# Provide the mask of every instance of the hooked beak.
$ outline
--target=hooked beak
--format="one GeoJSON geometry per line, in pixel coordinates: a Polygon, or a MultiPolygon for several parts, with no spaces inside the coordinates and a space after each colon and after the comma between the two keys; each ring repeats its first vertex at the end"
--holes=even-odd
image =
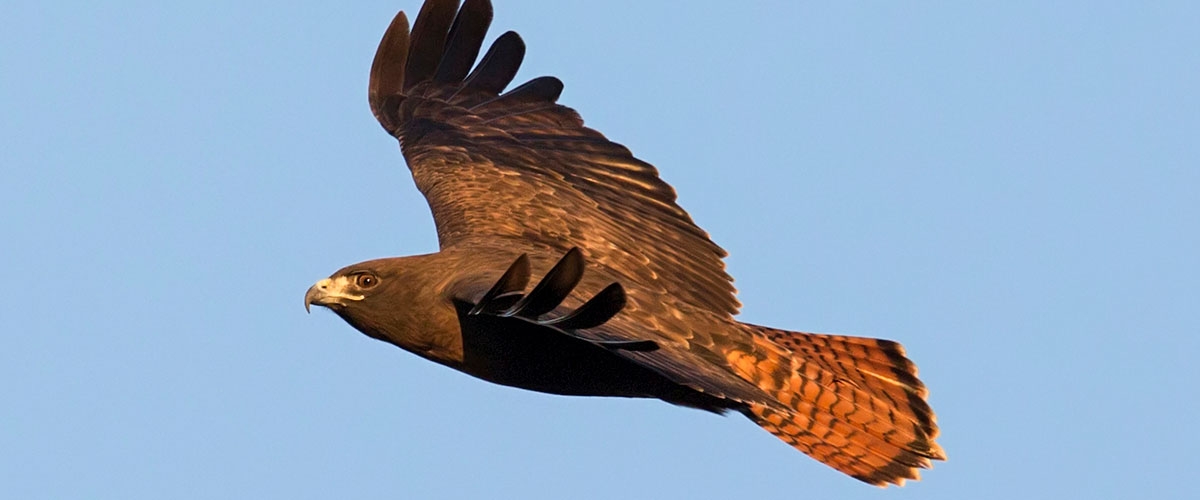
{"type": "Polygon", "coordinates": [[[319,305],[324,305],[323,301],[327,296],[326,290],[333,280],[328,279],[324,279],[319,281],[307,290],[304,299],[304,305],[307,313],[311,313],[311,304],[315,303],[319,305]]]}
{"type": "Polygon", "coordinates": [[[339,277],[322,279],[309,288],[305,295],[304,302],[306,312],[311,313],[311,305],[315,304],[323,307],[340,306],[346,305],[348,301],[362,301],[364,296],[350,293],[346,291],[350,279],[344,276],[339,277]]]}

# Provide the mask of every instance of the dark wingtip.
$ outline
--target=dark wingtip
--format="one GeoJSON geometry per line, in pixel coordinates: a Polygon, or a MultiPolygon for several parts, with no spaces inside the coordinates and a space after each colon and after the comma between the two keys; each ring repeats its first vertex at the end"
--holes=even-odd
{"type": "Polygon", "coordinates": [[[412,27],[410,52],[405,65],[405,76],[404,87],[406,91],[421,82],[431,78],[442,58],[447,40],[447,35],[452,25],[459,7],[459,0],[425,0],[412,27]]]}
{"type": "Polygon", "coordinates": [[[555,103],[559,98],[564,87],[563,83],[558,78],[550,76],[542,76],[529,81],[514,89],[477,105],[472,109],[477,109],[492,106],[512,106],[530,103],[555,103]]]}
{"type": "Polygon", "coordinates": [[[493,9],[489,0],[466,0],[454,20],[447,38],[447,44],[433,79],[439,83],[454,83],[461,82],[469,72],[478,55],[493,17],[493,9]]]}
{"type": "Polygon", "coordinates": [[[568,330],[577,330],[591,328],[604,324],[623,309],[628,301],[623,287],[618,283],[612,283],[581,306],[565,316],[543,322],[542,324],[568,330]]]}
{"type": "Polygon", "coordinates": [[[556,102],[562,93],[564,86],[561,80],[552,76],[543,76],[535,78],[505,94],[500,98],[511,99],[518,101],[533,101],[556,102]]]}
{"type": "Polygon", "coordinates": [[[527,254],[522,254],[513,262],[501,277],[485,294],[470,311],[468,315],[477,315],[483,313],[496,313],[511,306],[514,302],[510,299],[520,298],[520,294],[528,284],[530,277],[530,262],[527,254]]]}
{"type": "Polygon", "coordinates": [[[530,293],[501,315],[506,316],[516,316],[533,319],[554,309],[563,301],[578,284],[582,278],[585,263],[581,250],[577,246],[566,253],[559,261],[539,282],[530,293]]]}
{"type": "Polygon", "coordinates": [[[490,94],[499,94],[514,78],[523,60],[526,49],[524,42],[516,32],[507,31],[495,40],[477,67],[466,78],[464,86],[490,94]]]}
{"type": "Polygon", "coordinates": [[[394,133],[395,128],[388,116],[386,103],[393,97],[398,97],[402,94],[405,75],[405,68],[409,50],[409,24],[405,14],[402,10],[393,19],[382,38],[373,60],[369,76],[368,93],[369,104],[374,115],[389,133],[394,133]]]}

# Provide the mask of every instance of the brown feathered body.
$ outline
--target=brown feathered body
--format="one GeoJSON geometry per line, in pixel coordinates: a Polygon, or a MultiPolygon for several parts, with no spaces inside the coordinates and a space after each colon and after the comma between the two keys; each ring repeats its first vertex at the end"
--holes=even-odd
{"type": "Polygon", "coordinates": [[[410,34],[406,17],[401,12],[388,28],[371,69],[370,106],[383,127],[399,141],[416,183],[431,205],[442,250],[435,254],[370,261],[350,266],[314,286],[306,300],[329,307],[360,331],[434,361],[496,383],[554,394],[659,398],[672,403],[717,412],[738,411],[799,450],[851,476],[873,484],[901,483],[944,454],[934,440],[938,432],[925,387],[899,344],[886,340],[784,331],[735,321],[739,305],[721,259],[725,255],[675,202],[675,194],[651,166],[583,124],[577,112],[555,103],[563,85],[552,77],[539,78],[505,92],[522,60],[525,46],[514,32],[500,36],[476,66],[492,13],[489,1],[427,0],[410,34]],[[582,274],[564,301],[533,320],[501,312],[479,313],[522,258],[535,276],[545,274],[572,248],[581,253],[582,274]],[[603,296],[614,283],[621,286],[620,302],[602,323],[576,329],[557,328],[572,311],[592,307],[587,298],[603,296]]]}

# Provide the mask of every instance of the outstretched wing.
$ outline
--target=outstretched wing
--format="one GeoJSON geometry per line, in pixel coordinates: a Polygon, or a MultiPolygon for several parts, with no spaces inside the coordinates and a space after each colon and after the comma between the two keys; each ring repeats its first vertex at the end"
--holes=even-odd
{"type": "Polygon", "coordinates": [[[372,111],[386,130],[398,138],[417,185],[430,203],[442,249],[494,246],[507,239],[513,248],[541,248],[560,254],[576,246],[584,250],[593,266],[602,266],[611,277],[648,294],[671,294],[674,300],[727,317],[739,310],[734,288],[721,260],[725,255],[675,202],[675,191],[658,177],[655,167],[632,156],[629,150],[587,127],[575,110],[556,104],[563,85],[554,77],[539,77],[504,93],[523,60],[524,45],[517,33],[507,32],[496,40],[478,65],[474,65],[493,14],[489,0],[466,0],[460,11],[458,0],[429,0],[423,5],[410,36],[406,16],[398,13],[382,40],[371,70],[369,96],[372,111]]]}

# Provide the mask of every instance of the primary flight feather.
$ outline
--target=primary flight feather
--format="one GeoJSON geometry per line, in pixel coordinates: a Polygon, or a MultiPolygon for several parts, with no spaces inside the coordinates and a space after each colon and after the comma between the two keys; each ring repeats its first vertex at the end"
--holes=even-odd
{"type": "Polygon", "coordinates": [[[721,413],[738,411],[794,447],[850,476],[875,485],[900,484],[945,455],[935,441],[938,431],[925,387],[899,344],[886,340],[784,331],[735,321],[740,303],[721,259],[726,255],[676,202],[674,190],[659,178],[655,168],[585,125],[576,111],[556,103],[563,85],[554,77],[537,78],[506,91],[524,58],[525,46],[516,32],[502,34],[479,60],[493,11],[489,0],[426,0],[411,30],[402,11],[387,29],[370,70],[369,107],[385,130],[398,140],[415,182],[432,209],[441,250],[433,254],[368,261],[343,268],[309,289],[304,302],[327,307],[363,333],[444,365],[496,383],[555,394],[658,398],[674,404],[721,413]]]}

